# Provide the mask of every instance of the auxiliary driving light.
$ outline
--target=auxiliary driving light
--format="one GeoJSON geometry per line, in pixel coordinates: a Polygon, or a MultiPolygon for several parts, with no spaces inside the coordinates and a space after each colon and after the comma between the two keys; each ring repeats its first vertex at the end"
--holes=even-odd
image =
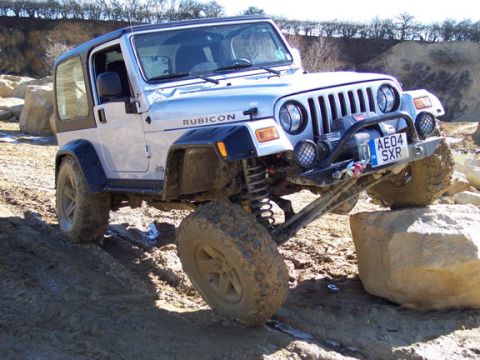
{"type": "Polygon", "coordinates": [[[316,145],[313,141],[309,140],[304,140],[297,143],[294,149],[295,154],[297,163],[301,166],[305,168],[310,168],[317,162],[318,158],[318,149],[316,145]]]}
{"type": "Polygon", "coordinates": [[[434,116],[431,114],[426,112],[422,112],[417,115],[415,122],[415,126],[419,135],[424,138],[429,136],[435,131],[436,127],[436,122],[434,116]]]}

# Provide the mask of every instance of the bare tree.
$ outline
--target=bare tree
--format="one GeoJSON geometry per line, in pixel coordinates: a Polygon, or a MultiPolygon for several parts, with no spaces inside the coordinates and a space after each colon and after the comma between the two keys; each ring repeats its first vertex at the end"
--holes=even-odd
{"type": "Polygon", "coordinates": [[[211,1],[203,5],[203,8],[204,16],[209,17],[217,17],[224,16],[225,14],[224,7],[219,4],[215,1],[211,1]]]}
{"type": "Polygon", "coordinates": [[[266,15],[265,11],[263,9],[253,6],[251,6],[249,7],[240,13],[243,15],[262,15],[262,16],[266,15]]]}
{"type": "Polygon", "coordinates": [[[50,38],[46,40],[44,47],[45,53],[43,58],[44,62],[45,70],[47,74],[51,74],[53,70],[53,66],[56,59],[64,53],[72,48],[72,47],[62,42],[56,41],[50,38]]]}
{"type": "Polygon", "coordinates": [[[442,23],[440,28],[442,36],[443,41],[450,41],[454,40],[455,34],[456,21],[452,19],[447,19],[442,23]]]}
{"type": "Polygon", "coordinates": [[[340,59],[340,50],[337,48],[333,39],[322,37],[307,38],[299,35],[292,35],[288,37],[288,41],[293,47],[298,48],[301,54],[303,66],[307,71],[333,71],[342,68],[342,63],[340,59]]]}
{"type": "Polygon", "coordinates": [[[416,18],[412,15],[407,13],[401,13],[395,18],[399,33],[399,40],[407,40],[411,35],[411,30],[415,23],[414,19],[416,18]]]}

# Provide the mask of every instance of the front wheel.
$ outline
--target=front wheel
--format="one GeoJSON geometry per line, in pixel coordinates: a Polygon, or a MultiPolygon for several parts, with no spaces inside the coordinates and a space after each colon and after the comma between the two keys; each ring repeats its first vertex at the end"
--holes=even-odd
{"type": "Polygon", "coordinates": [[[56,205],[58,221],[60,229],[74,242],[79,243],[90,243],[102,238],[107,228],[110,208],[110,198],[109,194],[101,193],[98,194],[90,192],[82,171],[76,161],[72,157],[67,157],[62,160],[57,177],[56,192],[56,205]]]}
{"type": "Polygon", "coordinates": [[[210,203],[200,208],[184,220],[180,225],[177,238],[178,253],[184,270],[189,276],[193,284],[209,305],[222,315],[239,320],[247,325],[260,325],[274,314],[285,300],[288,292],[288,271],[281,255],[267,230],[256,222],[255,218],[242,210],[239,206],[225,203],[210,203]]]}
{"type": "Polygon", "coordinates": [[[410,164],[396,176],[385,180],[367,190],[370,197],[376,202],[388,207],[395,208],[414,206],[425,206],[433,203],[449,184],[451,180],[451,176],[453,172],[454,162],[449,148],[445,140],[441,140],[432,156],[423,159],[410,164]]]}

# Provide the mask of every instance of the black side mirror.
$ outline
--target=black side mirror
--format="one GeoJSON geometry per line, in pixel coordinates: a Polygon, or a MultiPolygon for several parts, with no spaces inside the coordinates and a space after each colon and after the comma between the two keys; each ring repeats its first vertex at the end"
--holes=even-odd
{"type": "Polygon", "coordinates": [[[98,92],[100,97],[105,98],[109,98],[118,96],[122,95],[123,92],[120,78],[117,72],[105,72],[98,75],[97,80],[97,86],[98,92]]]}

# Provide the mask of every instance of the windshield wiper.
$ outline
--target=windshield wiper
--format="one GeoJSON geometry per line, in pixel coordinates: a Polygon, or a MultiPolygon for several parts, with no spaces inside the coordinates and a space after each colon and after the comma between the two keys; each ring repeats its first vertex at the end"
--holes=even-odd
{"type": "Polygon", "coordinates": [[[177,73],[173,73],[157,76],[149,79],[149,81],[164,80],[178,78],[190,76],[204,80],[218,85],[219,84],[219,80],[193,73],[187,72],[181,72],[177,73]]]}
{"type": "Polygon", "coordinates": [[[240,59],[242,60],[237,60],[234,64],[223,67],[218,68],[214,71],[230,70],[246,68],[251,67],[261,69],[269,72],[278,76],[280,76],[281,72],[277,70],[273,69],[263,66],[251,63],[251,62],[245,59],[240,59]]]}

